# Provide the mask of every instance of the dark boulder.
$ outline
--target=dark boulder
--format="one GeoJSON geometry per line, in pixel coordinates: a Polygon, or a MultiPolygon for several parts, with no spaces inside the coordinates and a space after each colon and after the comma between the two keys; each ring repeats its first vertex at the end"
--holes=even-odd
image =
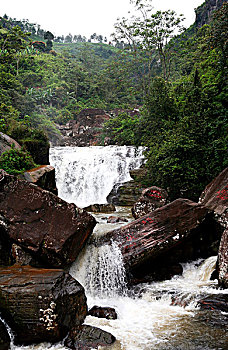
{"type": "Polygon", "coordinates": [[[25,180],[38,186],[57,195],[58,193],[56,185],[55,176],[55,168],[50,165],[43,165],[39,167],[38,168],[32,169],[19,176],[21,179],[25,179],[25,180]]]}
{"type": "Polygon", "coordinates": [[[214,294],[209,296],[208,296],[199,300],[198,303],[197,303],[200,308],[200,309],[217,310],[219,310],[228,313],[228,294],[214,294]]]}
{"type": "Polygon", "coordinates": [[[88,315],[89,315],[100,318],[113,319],[117,319],[117,314],[114,308],[108,307],[104,307],[94,306],[89,310],[88,315]]]}
{"type": "Polygon", "coordinates": [[[122,227],[107,233],[101,240],[100,244],[106,243],[112,240],[117,241],[122,253],[125,264],[129,271],[133,274],[133,278],[140,278],[151,273],[154,279],[162,279],[170,275],[170,270],[176,270],[175,266],[180,262],[191,260],[201,257],[206,257],[217,254],[221,233],[217,229],[216,223],[213,219],[213,215],[209,209],[201,205],[186,199],[178,199],[173,202],[158,209],[145,216],[122,227]]]}
{"type": "Polygon", "coordinates": [[[92,232],[96,222],[94,218],[84,210],[77,208],[74,204],[70,204],[64,201],[50,192],[43,190],[39,187],[10,175],[0,169],[0,214],[3,219],[0,222],[0,247],[4,247],[4,242],[21,246],[26,252],[32,255],[35,260],[42,266],[51,267],[66,267],[74,261],[92,232]]]}
{"type": "Polygon", "coordinates": [[[115,216],[111,216],[107,218],[107,223],[114,223],[123,222],[127,222],[129,221],[125,218],[115,216]]]}
{"type": "Polygon", "coordinates": [[[84,208],[83,209],[90,212],[93,212],[100,213],[98,212],[105,213],[116,211],[116,209],[114,205],[112,204],[93,204],[89,206],[84,208]]]}
{"type": "Polygon", "coordinates": [[[6,350],[10,349],[10,337],[6,328],[6,327],[2,321],[0,319],[0,350],[6,350]]]}
{"type": "Polygon", "coordinates": [[[135,204],[134,205],[132,209],[132,214],[135,219],[137,219],[151,212],[160,207],[164,206],[167,202],[168,194],[165,190],[155,186],[143,190],[142,194],[135,204]]]}
{"type": "Polygon", "coordinates": [[[77,326],[83,323],[87,313],[86,299],[83,287],[73,278],[62,270],[58,269],[37,269],[26,266],[22,267],[14,265],[15,266],[4,268],[0,268],[0,311],[2,316],[11,328],[15,336],[14,341],[17,344],[28,344],[37,343],[45,341],[56,342],[64,338],[71,327],[77,326]]]}
{"type": "Polygon", "coordinates": [[[83,350],[98,349],[98,347],[103,346],[107,346],[111,345],[116,341],[115,337],[111,334],[98,328],[87,325],[82,325],[71,330],[69,334],[64,343],[64,345],[72,349],[83,350]]]}
{"type": "Polygon", "coordinates": [[[223,233],[220,244],[218,258],[218,270],[219,278],[218,276],[219,285],[224,288],[228,288],[228,229],[226,229],[223,233]]]}

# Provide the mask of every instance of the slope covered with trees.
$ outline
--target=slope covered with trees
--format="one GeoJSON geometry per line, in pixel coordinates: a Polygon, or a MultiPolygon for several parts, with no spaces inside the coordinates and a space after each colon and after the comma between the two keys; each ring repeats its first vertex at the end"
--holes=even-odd
{"type": "Polygon", "coordinates": [[[110,111],[114,109],[124,110],[141,106],[140,113],[130,117],[127,113],[120,114],[109,121],[103,133],[111,139],[111,143],[140,145],[147,146],[147,176],[144,180],[145,185],[159,185],[168,189],[171,199],[183,195],[189,198],[196,199],[202,188],[227,165],[226,144],[227,146],[226,111],[227,85],[226,81],[227,59],[227,2],[216,12],[209,23],[200,28],[195,24],[185,31],[182,25],[182,17],[177,15],[172,10],[153,12],[148,0],[132,0],[139,14],[130,20],[122,19],[117,22],[114,37],[115,44],[109,45],[97,34],[87,41],[80,35],[63,38],[55,38],[51,32],[45,31],[37,25],[11,19],[6,16],[0,19],[0,130],[13,137],[35,156],[38,139],[45,146],[48,137],[52,139],[58,138],[59,132],[55,123],[64,123],[73,118],[84,108],[102,108],[110,111]]]}
{"type": "MultiPolygon", "coordinates": [[[[121,35],[129,40],[129,31],[132,36],[129,41],[138,48],[147,49],[148,45],[152,46],[150,50],[159,61],[162,74],[156,76],[147,74],[148,79],[144,96],[144,103],[140,116],[130,117],[126,115],[116,117],[108,122],[106,126],[106,133],[114,143],[142,145],[147,147],[147,177],[144,181],[146,185],[157,185],[168,189],[171,198],[176,198],[183,195],[188,198],[197,199],[202,189],[209,182],[228,164],[227,153],[227,85],[226,79],[227,67],[227,31],[228,5],[226,1],[221,8],[215,13],[211,22],[198,29],[194,26],[178,37],[172,38],[170,21],[179,25],[180,19],[172,12],[158,13],[149,17],[142,25],[138,19],[129,27],[125,22],[118,28],[121,35]],[[170,72],[167,76],[167,68],[161,58],[161,47],[164,52],[163,59],[169,58],[170,72]],[[170,39],[167,43],[161,42],[165,35],[170,39]],[[154,29],[158,25],[162,33],[154,29]],[[137,27],[143,28],[143,24],[145,28],[140,32],[137,27]],[[166,28],[163,22],[166,17],[166,28]]],[[[136,5],[140,6],[140,10],[147,10],[143,1],[135,1],[136,5]]]]}

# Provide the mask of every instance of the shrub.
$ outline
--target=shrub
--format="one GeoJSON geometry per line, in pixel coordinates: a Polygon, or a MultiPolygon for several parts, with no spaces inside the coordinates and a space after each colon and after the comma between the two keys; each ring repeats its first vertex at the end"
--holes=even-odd
{"type": "Polygon", "coordinates": [[[20,150],[13,148],[10,149],[10,150],[3,152],[1,156],[0,157],[0,168],[5,170],[7,173],[15,175],[25,172],[25,171],[35,167],[36,165],[34,162],[32,157],[26,151],[20,150]]]}

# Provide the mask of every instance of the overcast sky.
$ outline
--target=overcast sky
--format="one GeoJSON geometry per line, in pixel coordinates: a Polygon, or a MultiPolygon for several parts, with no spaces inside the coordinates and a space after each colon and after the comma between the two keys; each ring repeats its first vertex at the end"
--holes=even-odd
{"type": "MultiPolygon", "coordinates": [[[[88,37],[95,32],[105,36],[109,36],[114,31],[113,26],[118,17],[129,17],[128,11],[132,9],[129,0],[61,0],[39,0],[35,1],[31,0],[0,0],[0,16],[6,14],[13,18],[20,19],[27,19],[32,23],[40,24],[43,29],[51,31],[54,35],[80,34],[88,37]]],[[[186,18],[185,26],[189,26],[194,22],[195,16],[194,9],[203,3],[205,0],[153,0],[154,10],[163,10],[170,9],[174,10],[179,14],[183,13],[186,18]]]]}

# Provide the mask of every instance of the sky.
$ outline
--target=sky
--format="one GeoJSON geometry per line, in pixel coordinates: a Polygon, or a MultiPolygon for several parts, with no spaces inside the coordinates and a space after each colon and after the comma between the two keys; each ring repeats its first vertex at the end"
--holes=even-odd
{"type": "MultiPolygon", "coordinates": [[[[81,34],[88,38],[94,33],[109,37],[114,30],[114,23],[116,23],[118,17],[130,17],[129,11],[134,8],[130,4],[130,0],[61,0],[40,0],[36,1],[28,0],[0,0],[0,16],[6,14],[10,17],[15,18],[20,20],[24,19],[28,19],[30,23],[35,23],[40,24],[42,29],[51,31],[54,35],[81,34]]],[[[194,8],[202,4],[205,0],[151,0],[155,10],[163,10],[170,9],[174,10],[179,14],[184,14],[186,19],[184,24],[187,28],[194,22],[195,18],[194,8]]]]}

